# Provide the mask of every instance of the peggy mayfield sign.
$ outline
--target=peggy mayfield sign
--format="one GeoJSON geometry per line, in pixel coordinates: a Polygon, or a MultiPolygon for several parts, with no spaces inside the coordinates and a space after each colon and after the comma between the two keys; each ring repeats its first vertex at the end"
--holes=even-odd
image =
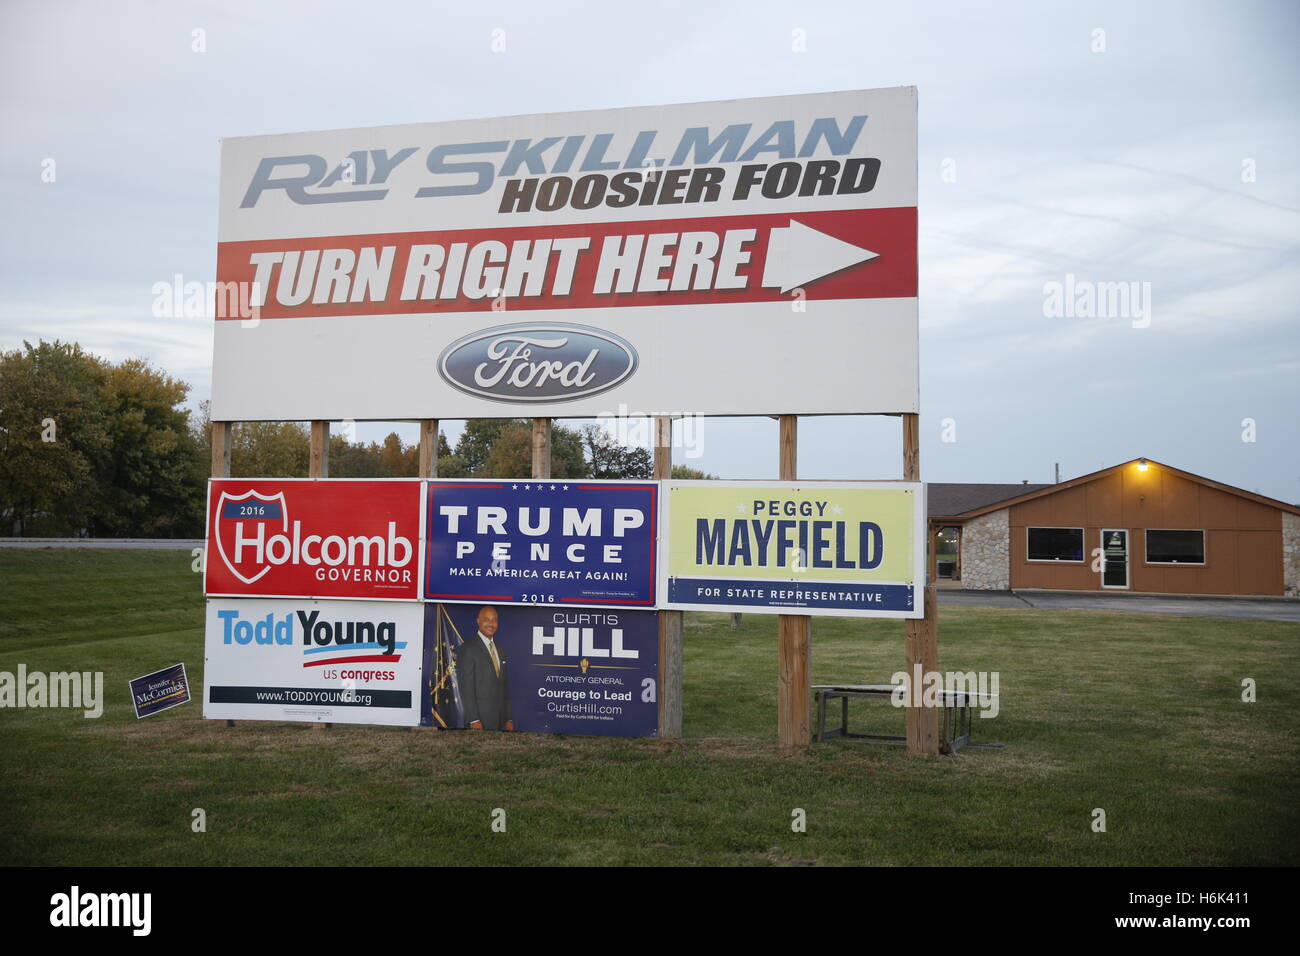
{"type": "Polygon", "coordinates": [[[698,482],[668,481],[662,483],[663,505],[660,574],[664,608],[840,616],[919,618],[923,616],[922,590],[925,580],[925,497],[923,484],[904,482],[698,482]]]}
{"type": "Polygon", "coordinates": [[[427,547],[424,597],[434,601],[605,607],[654,608],[658,485],[653,482],[518,479],[502,481],[432,481],[427,483],[427,547]]]}

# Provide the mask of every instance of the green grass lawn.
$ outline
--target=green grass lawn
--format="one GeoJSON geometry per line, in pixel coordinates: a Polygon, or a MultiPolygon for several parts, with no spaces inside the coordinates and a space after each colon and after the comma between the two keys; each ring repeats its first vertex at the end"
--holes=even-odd
{"type": "MultiPolygon", "coordinates": [[[[1038,610],[942,609],[939,634],[942,669],[1000,671],[1001,714],[975,723],[976,739],[1002,741],[1005,749],[962,750],[956,757],[910,757],[900,749],[834,740],[790,756],[776,749],[776,618],[749,614],[734,631],[724,615],[687,615],[684,741],[452,733],[346,726],[321,731],[297,725],[202,720],[202,597],[189,552],[0,551],[0,670],[103,670],[107,700],[104,717],[93,721],[72,710],[0,710],[0,863],[49,865],[626,864],[1295,864],[1300,861],[1299,708],[1300,624],[1038,610]],[[133,717],[126,680],[177,661],[186,662],[196,700],[141,722],[133,717]],[[1248,676],[1258,682],[1258,703],[1241,702],[1241,681],[1248,676]],[[507,810],[507,833],[491,832],[491,811],[507,810]],[[207,833],[191,832],[192,809],[206,810],[207,833]],[[794,808],[807,811],[807,833],[790,831],[794,808]],[[1092,810],[1106,810],[1107,833],[1092,832],[1092,810]]],[[[904,665],[902,623],[814,619],[813,682],[884,682],[904,665]]],[[[903,712],[877,701],[856,703],[854,729],[902,733],[903,712]]]]}

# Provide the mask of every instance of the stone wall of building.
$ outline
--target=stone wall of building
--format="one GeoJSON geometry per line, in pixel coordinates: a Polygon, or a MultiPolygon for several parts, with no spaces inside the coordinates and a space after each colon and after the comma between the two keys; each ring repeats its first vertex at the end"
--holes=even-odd
{"type": "Polygon", "coordinates": [[[1287,512],[1282,512],[1283,567],[1284,575],[1284,594],[1291,596],[1300,596],[1300,516],[1287,512]]]}
{"type": "Polygon", "coordinates": [[[963,588],[975,589],[1008,590],[1010,585],[1009,509],[1002,509],[966,522],[963,528],[961,540],[961,583],[963,588]]]}

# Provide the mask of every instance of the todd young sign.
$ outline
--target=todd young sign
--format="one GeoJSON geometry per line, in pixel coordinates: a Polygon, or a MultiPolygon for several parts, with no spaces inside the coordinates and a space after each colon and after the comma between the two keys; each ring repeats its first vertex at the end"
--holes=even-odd
{"type": "Polygon", "coordinates": [[[417,726],[423,643],[423,609],[419,603],[239,599],[208,601],[206,617],[204,718],[318,721],[417,726]]]}
{"type": "Polygon", "coordinates": [[[666,482],[662,483],[664,535],[661,540],[661,586],[665,608],[841,616],[922,618],[926,529],[924,485],[910,482],[666,482]]]}
{"type": "Polygon", "coordinates": [[[222,144],[217,278],[225,295],[252,306],[216,320],[212,412],[216,420],[373,419],[496,416],[593,416],[623,406],[643,414],[873,413],[917,412],[916,90],[899,88],[226,139],[222,144]]]}

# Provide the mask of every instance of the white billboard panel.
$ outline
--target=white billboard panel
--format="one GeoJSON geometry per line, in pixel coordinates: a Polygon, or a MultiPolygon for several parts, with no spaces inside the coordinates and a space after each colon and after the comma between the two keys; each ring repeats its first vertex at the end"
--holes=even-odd
{"type": "Polygon", "coordinates": [[[229,139],[223,141],[218,276],[247,308],[219,308],[214,349],[213,417],[218,420],[452,418],[482,416],[592,416],[603,412],[731,414],[917,412],[916,89],[903,88],[229,139]]]}
{"type": "Polygon", "coordinates": [[[411,726],[419,725],[422,670],[424,611],[422,603],[362,601],[267,599],[211,599],[207,600],[203,712],[204,718],[345,723],[411,726]]]}

